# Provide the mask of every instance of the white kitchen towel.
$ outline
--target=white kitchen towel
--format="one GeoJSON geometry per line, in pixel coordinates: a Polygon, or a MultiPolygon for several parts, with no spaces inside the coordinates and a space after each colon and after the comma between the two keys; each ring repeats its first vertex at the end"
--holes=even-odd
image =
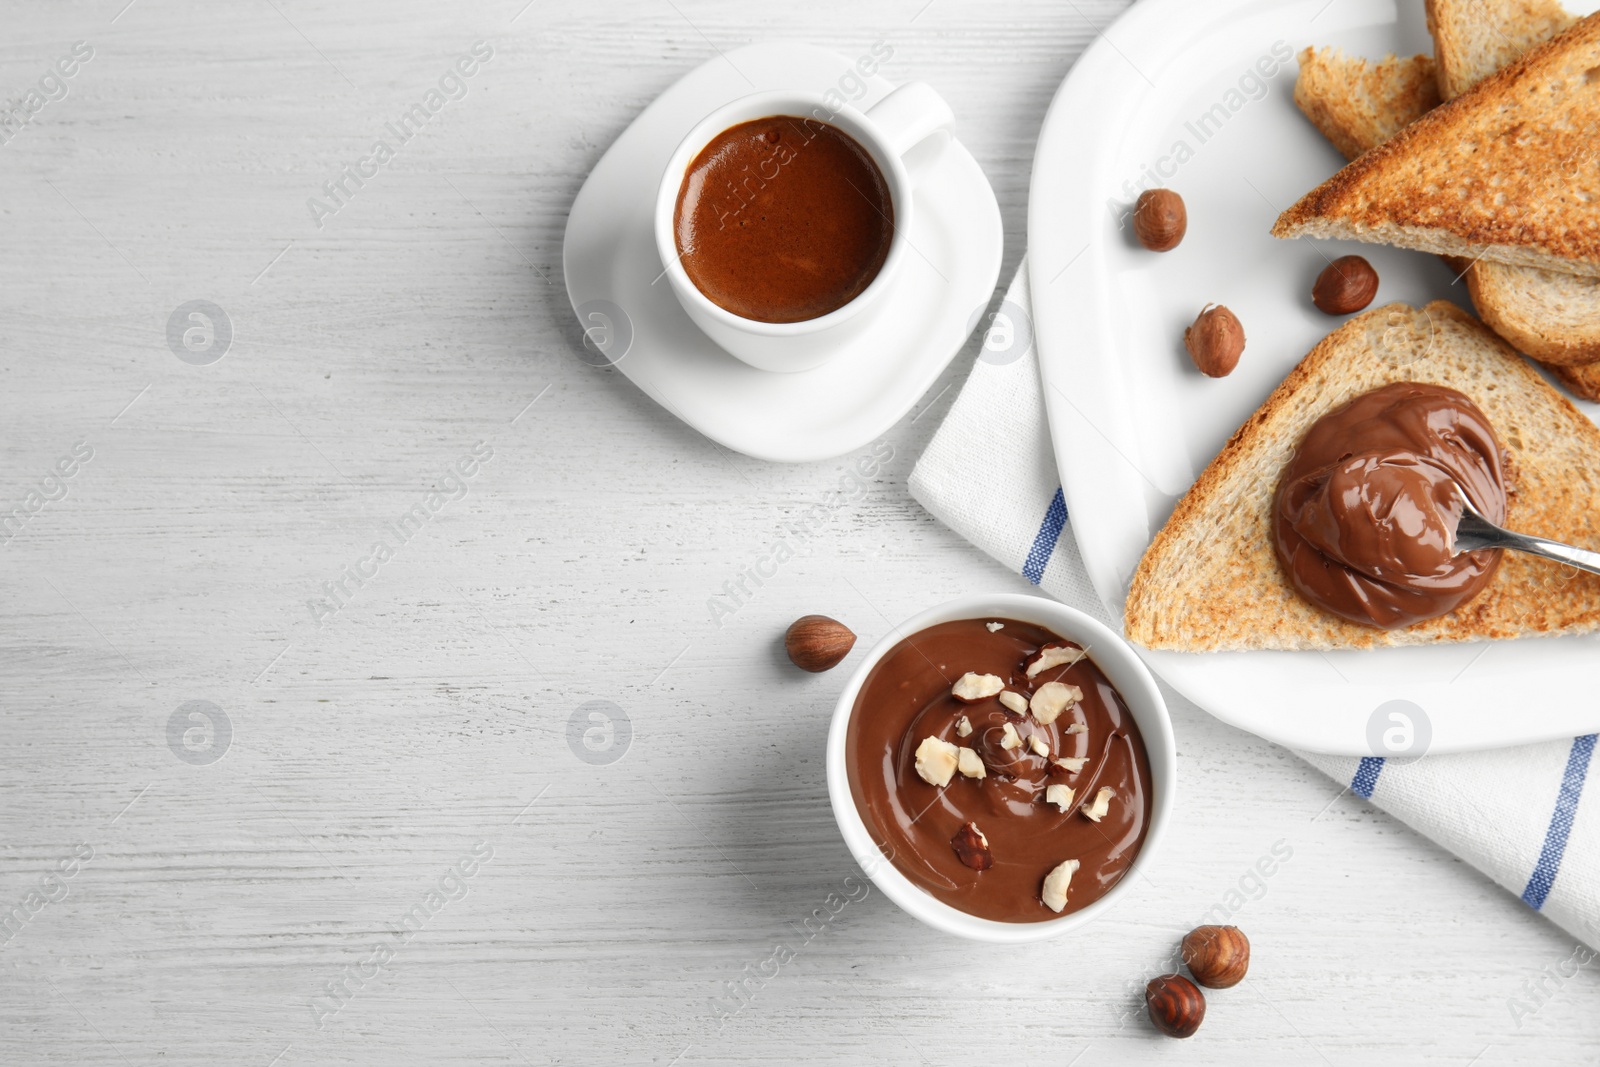
{"type": "MultiPolygon", "coordinates": [[[[1473,754],[1429,756],[1410,762],[1297,753],[1303,759],[1463,859],[1591,947],[1600,949],[1600,797],[1600,783],[1584,792],[1597,737],[1592,736],[1473,754]]],[[[1028,346],[1020,356],[989,340],[955,403],[910,477],[910,493],[930,512],[963,537],[1056,598],[1106,619],[1108,614],[1090,585],[1072,537],[1047,426],[1036,357],[1030,339],[1028,274],[1025,262],[1006,297],[1022,321],[1002,324],[1017,347],[1028,346]]]]}

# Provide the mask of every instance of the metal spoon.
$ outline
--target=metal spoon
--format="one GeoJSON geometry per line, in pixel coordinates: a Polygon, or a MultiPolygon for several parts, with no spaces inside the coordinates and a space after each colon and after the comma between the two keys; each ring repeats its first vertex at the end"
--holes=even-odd
{"type": "Polygon", "coordinates": [[[1543,538],[1509,531],[1491,522],[1476,510],[1458,484],[1457,492],[1462,505],[1462,514],[1454,539],[1455,554],[1486,548],[1506,548],[1553,560],[1593,573],[1600,574],[1600,552],[1583,549],[1543,538]]]}

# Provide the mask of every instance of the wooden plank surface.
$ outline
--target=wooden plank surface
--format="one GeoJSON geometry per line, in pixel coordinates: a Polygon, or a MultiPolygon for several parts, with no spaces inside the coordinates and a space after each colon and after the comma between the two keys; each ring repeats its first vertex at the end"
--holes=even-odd
{"type": "Polygon", "coordinates": [[[660,1063],[1426,1063],[1593,1062],[1600,1037],[1593,966],[1566,980],[1519,1026],[1507,1002],[1572,955],[1571,941],[1467,868],[1274,746],[1225,727],[1174,696],[1184,792],[1166,848],[1121,910],[1076,938],[1021,950],[965,945],[927,931],[859,882],[826,805],[821,747],[841,674],[798,677],[778,650],[786,622],[808,611],[840,616],[871,646],[892,623],[955,594],[1027,587],[937,524],[906,495],[905,479],[971,361],[971,348],[884,441],[894,456],[864,490],[827,509],[824,531],[719,627],[706,601],[773,542],[782,521],[826,502],[853,458],[793,468],[761,464],[710,445],[609,371],[579,361],[558,262],[567,206],[606,146],[655,94],[720,48],[792,36],[854,54],[881,37],[896,47],[887,77],[928,79],[948,97],[1004,208],[1007,276],[1021,258],[1032,146],[1050,97],[1074,58],[1123,5],[1107,0],[771,5],[650,0],[341,4],[307,0],[101,0],[6,7],[0,57],[8,94],[36,87],[81,40],[93,51],[0,153],[0,501],[52,495],[1,548],[0,906],[29,912],[0,948],[0,1062],[7,1064],[660,1063]],[[1198,917],[1233,893],[1256,952],[1249,982],[1214,998],[1203,1033],[1183,1047],[1157,1038],[1138,1015],[1139,991],[1198,917]],[[479,40],[494,51],[455,100],[318,229],[305,203],[479,40]],[[493,455],[332,614],[308,608],[441,480],[480,441],[493,455]],[[235,331],[228,355],[205,367],[180,361],[166,343],[168,316],[192,299],[220,305],[235,331]],[[585,763],[568,744],[568,719],[591,701],[610,702],[632,733],[615,762],[585,763]],[[1293,854],[1269,879],[1250,873],[1275,844],[1293,854]],[[59,482],[47,476],[75,447],[93,454],[59,482]],[[214,706],[210,735],[185,709],[195,700],[214,706]]]}

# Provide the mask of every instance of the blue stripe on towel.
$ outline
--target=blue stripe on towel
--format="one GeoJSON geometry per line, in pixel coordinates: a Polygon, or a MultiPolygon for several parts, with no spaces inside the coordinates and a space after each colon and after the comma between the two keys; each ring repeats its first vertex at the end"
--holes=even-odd
{"type": "Polygon", "coordinates": [[[1066,522],[1067,514],[1062,490],[1058,486],[1022,568],[1022,574],[1031,584],[1040,585],[1045,568],[1055,548],[1066,522]]]}
{"type": "Polygon", "coordinates": [[[1357,795],[1365,799],[1370,799],[1377,783],[1378,778],[1385,764],[1384,757],[1363,757],[1360,762],[1351,783],[1350,789],[1357,795]]]}
{"type": "Polygon", "coordinates": [[[1568,759],[1554,810],[1537,864],[1522,895],[1523,901],[1536,910],[1542,908],[1558,874],[1597,738],[1593,734],[1575,738],[1568,759]]]}

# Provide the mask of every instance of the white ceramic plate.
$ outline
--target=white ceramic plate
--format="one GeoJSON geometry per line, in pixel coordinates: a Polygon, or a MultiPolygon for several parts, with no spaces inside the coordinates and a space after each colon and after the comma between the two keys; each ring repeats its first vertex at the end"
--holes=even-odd
{"type": "MultiPolygon", "coordinates": [[[[1293,106],[1294,56],[1307,45],[1335,45],[1368,58],[1432,51],[1419,0],[1140,0],[1090,47],[1063,84],[1044,123],[1032,180],[1029,232],[1035,322],[1050,423],[1073,529],[1095,590],[1119,618],[1135,566],[1177,501],[1232,433],[1336,322],[1309,305],[1310,285],[1330,257],[1357,251],[1370,259],[1383,280],[1378,303],[1449,298],[1471,307],[1466,293],[1436,257],[1367,245],[1275,240],[1268,233],[1278,213],[1339,168],[1343,159],[1293,106]],[[1238,371],[1216,382],[1194,373],[1180,344],[1183,329],[1206,303],[1225,303],[1241,317],[1250,341],[1238,371]],[[1186,197],[1190,223],[1184,244],[1167,255],[1144,252],[1119,225],[1116,212],[1147,184],[1169,185],[1186,197]]],[[[1588,733],[1600,727],[1591,674],[1600,641],[1579,637],[1340,653],[1142,654],[1157,674],[1222,720],[1285,745],[1318,752],[1368,756],[1482,749],[1588,733]],[[1391,729],[1397,707],[1415,724],[1409,746],[1391,729]]]]}
{"type": "Polygon", "coordinates": [[[930,141],[906,158],[918,185],[910,248],[894,289],[867,313],[872,325],[829,362],[814,370],[786,375],[757,370],[721,350],[690,321],[665,281],[653,239],[652,214],[660,177],[673,151],[695,124],[721,105],[765,89],[837,91],[864,110],[895,87],[880,76],[859,79],[854,60],[807,44],[776,42],[746,47],[711,60],[675,83],[639,115],[596,165],[571,208],[562,253],[570,300],[585,328],[600,330],[608,352],[594,362],[612,362],[650,397],[703,434],[737,451],[766,460],[804,462],[849,453],[873,441],[903,416],[960,350],[994,291],[1002,255],[1003,227],[993,191],[971,154],[956,140],[930,141]],[[850,98],[862,80],[866,92],[850,98]]]}

